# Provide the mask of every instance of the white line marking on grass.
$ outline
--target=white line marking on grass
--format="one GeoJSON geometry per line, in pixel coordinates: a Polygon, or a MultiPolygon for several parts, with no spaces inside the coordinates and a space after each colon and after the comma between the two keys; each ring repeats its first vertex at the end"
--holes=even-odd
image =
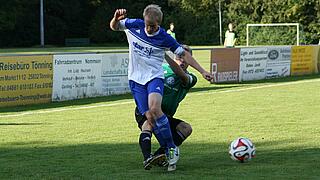
{"type": "Polygon", "coordinates": [[[304,80],[293,82],[278,83],[274,84],[270,84],[259,86],[258,86],[243,88],[236,89],[226,90],[211,92],[207,92],[195,93],[192,95],[197,95],[210,94],[225,93],[238,92],[250,90],[266,88],[273,87],[277,87],[291,85],[300,84],[305,83],[316,82],[320,81],[320,79],[314,79],[310,80],[304,80]]]}
{"type": "Polygon", "coordinates": [[[133,103],[135,101],[126,101],[128,102],[123,102],[108,104],[103,104],[87,106],[73,107],[75,108],[69,107],[71,108],[58,108],[46,110],[42,110],[32,111],[15,114],[9,114],[0,116],[0,118],[11,117],[18,117],[28,115],[41,114],[57,112],[70,111],[88,109],[96,108],[101,107],[108,107],[120,105],[124,105],[133,103]]]}
{"type": "MultiPolygon", "coordinates": [[[[86,106],[75,107],[63,108],[58,108],[46,110],[39,110],[26,112],[18,113],[14,114],[0,115],[0,118],[15,117],[19,117],[29,115],[41,114],[57,112],[70,111],[71,111],[96,108],[103,107],[109,107],[121,105],[132,104],[135,102],[132,100],[128,101],[122,102],[107,104],[102,104],[86,106]]],[[[264,88],[275,87],[290,85],[299,84],[305,83],[316,82],[320,81],[320,79],[314,79],[310,80],[304,80],[293,82],[278,83],[274,84],[270,84],[245,88],[235,89],[231,90],[227,90],[208,92],[192,93],[187,96],[191,96],[195,95],[195,96],[207,94],[216,94],[225,93],[238,92],[264,88]]]]}

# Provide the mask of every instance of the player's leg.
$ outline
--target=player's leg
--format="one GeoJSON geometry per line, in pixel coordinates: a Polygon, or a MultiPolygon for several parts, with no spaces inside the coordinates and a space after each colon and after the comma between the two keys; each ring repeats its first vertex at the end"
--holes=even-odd
{"type": "MultiPolygon", "coordinates": [[[[180,146],[191,134],[192,132],[192,128],[190,124],[182,120],[167,116],[169,121],[171,131],[174,143],[176,146],[180,146]]],[[[165,149],[164,147],[161,147],[153,154],[156,155],[165,153],[165,149]]]]}
{"type": "MultiPolygon", "coordinates": [[[[172,134],[174,142],[177,146],[179,146],[190,136],[192,132],[192,128],[190,124],[183,121],[179,119],[173,118],[168,116],[169,121],[172,134]]],[[[160,156],[158,155],[163,154],[165,153],[165,149],[164,147],[160,147],[154,154],[155,157],[160,156]]],[[[163,166],[164,167],[168,165],[167,161],[154,161],[158,163],[153,165],[163,166]]]]}
{"type": "Polygon", "coordinates": [[[140,137],[139,140],[139,144],[144,157],[145,158],[144,163],[144,167],[147,171],[148,170],[150,169],[152,165],[156,165],[160,163],[161,162],[166,161],[166,158],[165,153],[152,156],[153,157],[150,157],[151,151],[151,140],[150,142],[151,136],[151,132],[152,128],[148,122],[147,123],[147,119],[145,115],[141,115],[137,107],[135,110],[135,118],[139,128],[141,131],[140,137]]]}
{"type": "Polygon", "coordinates": [[[145,169],[149,169],[152,167],[150,167],[148,162],[151,161],[152,157],[151,152],[151,143],[152,127],[149,123],[149,122],[143,119],[144,115],[142,115],[148,111],[148,94],[146,86],[141,85],[132,81],[129,81],[130,88],[135,101],[139,112],[142,116],[141,122],[139,122],[139,126],[141,130],[141,132],[139,138],[139,143],[144,160],[143,162],[144,166],[145,169]]]}
{"type": "Polygon", "coordinates": [[[144,158],[143,165],[144,165],[144,169],[148,170],[151,169],[151,164],[153,160],[153,157],[151,153],[151,143],[152,131],[152,127],[147,120],[146,120],[142,126],[142,130],[140,134],[139,141],[140,148],[144,158]]]}
{"type": "Polygon", "coordinates": [[[168,119],[164,113],[162,111],[161,106],[164,87],[164,84],[163,79],[157,78],[154,79],[148,83],[148,100],[149,110],[147,114],[146,112],[147,119],[152,121],[154,133],[156,135],[161,146],[165,146],[169,148],[174,148],[176,147],[172,139],[172,136],[168,119]]]}
{"type": "MultiPolygon", "coordinates": [[[[173,138],[177,136],[176,133],[177,135],[176,131],[176,127],[178,123],[174,123],[173,121],[175,120],[171,117],[169,116],[167,116],[169,123],[172,136],[173,140],[175,145],[179,146],[180,144],[178,145],[176,141],[175,143],[175,139],[176,139],[178,138],[173,138]]],[[[166,150],[166,147],[162,146],[160,146],[157,151],[155,151],[154,155],[163,154],[165,154],[166,150]]]]}
{"type": "Polygon", "coordinates": [[[166,155],[168,163],[168,171],[172,171],[176,170],[176,165],[179,159],[179,153],[180,155],[179,148],[175,146],[173,141],[169,123],[167,118],[162,112],[162,116],[161,113],[156,114],[155,108],[155,104],[161,102],[162,97],[160,94],[156,93],[152,93],[150,94],[149,95],[149,106],[150,110],[149,111],[152,117],[148,118],[148,114],[146,114],[148,119],[156,119],[153,128],[153,132],[162,147],[166,147],[166,155]]]}
{"type": "Polygon", "coordinates": [[[173,136],[174,141],[177,146],[179,146],[190,136],[192,132],[192,128],[190,124],[181,120],[177,119],[174,118],[173,122],[177,122],[182,121],[176,125],[175,132],[173,136]]]}
{"type": "Polygon", "coordinates": [[[172,134],[171,134],[169,122],[166,116],[162,113],[161,109],[161,105],[162,97],[159,93],[152,93],[150,94],[149,95],[149,103],[150,109],[148,113],[146,113],[147,118],[150,119],[154,119],[155,122],[153,126],[153,130],[161,146],[164,146],[170,148],[175,148],[175,145],[172,138],[172,134]],[[160,105],[160,109],[159,111],[159,107],[160,105]]]}
{"type": "MultiPolygon", "coordinates": [[[[175,165],[179,159],[179,150],[177,146],[176,147],[173,141],[169,123],[168,119],[161,109],[161,105],[164,85],[163,80],[164,79],[155,78],[155,79],[149,82],[148,85],[148,92],[149,94],[148,99],[149,109],[149,113],[146,114],[148,119],[155,121],[153,125],[153,131],[161,146],[166,146],[168,149],[167,154],[169,165],[175,165]]],[[[169,167],[168,170],[170,170],[169,167]]]]}
{"type": "MultiPolygon", "coordinates": [[[[139,111],[137,106],[135,109],[135,113],[134,115],[137,123],[140,130],[142,131],[142,127],[147,120],[147,119],[146,115],[142,115],[139,111]]],[[[160,152],[160,150],[155,153],[154,154],[154,155],[165,154],[166,146],[166,144],[164,143],[158,143],[164,145],[162,146],[160,145],[161,148],[158,148],[162,150],[160,152]]],[[[140,147],[141,145],[141,137],[140,139],[140,147]]],[[[171,124],[170,122],[171,130],[172,128],[171,124]]],[[[174,129],[176,128],[175,126],[174,129]]]]}
{"type": "Polygon", "coordinates": [[[142,115],[139,111],[137,106],[135,109],[135,119],[137,123],[139,129],[142,131],[142,126],[147,119],[145,115],[142,115]]]}
{"type": "Polygon", "coordinates": [[[151,143],[152,131],[152,127],[148,122],[146,116],[141,114],[139,111],[137,107],[136,106],[135,113],[135,118],[139,128],[141,131],[139,139],[139,144],[141,149],[142,155],[143,153],[144,160],[146,160],[151,157],[151,143]]]}

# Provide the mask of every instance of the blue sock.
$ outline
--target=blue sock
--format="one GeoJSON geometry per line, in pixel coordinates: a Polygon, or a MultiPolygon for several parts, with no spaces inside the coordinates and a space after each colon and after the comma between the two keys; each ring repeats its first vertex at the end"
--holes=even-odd
{"type": "Polygon", "coordinates": [[[166,147],[166,143],[162,137],[161,136],[159,128],[155,125],[153,128],[153,132],[161,147],[166,147]]]}
{"type": "Polygon", "coordinates": [[[155,125],[153,129],[155,135],[160,144],[160,146],[170,148],[174,148],[176,147],[173,141],[173,140],[170,127],[169,122],[166,116],[164,115],[157,119],[155,125]]]}

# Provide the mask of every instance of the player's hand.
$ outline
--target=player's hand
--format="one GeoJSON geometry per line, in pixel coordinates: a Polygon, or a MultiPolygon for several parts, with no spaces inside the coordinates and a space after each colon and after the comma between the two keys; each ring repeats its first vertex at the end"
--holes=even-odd
{"type": "Polygon", "coordinates": [[[127,13],[126,9],[117,9],[114,14],[114,17],[116,21],[119,21],[125,18],[126,18],[127,14],[127,13]]]}
{"type": "Polygon", "coordinates": [[[203,78],[207,80],[207,81],[211,81],[213,79],[213,75],[206,71],[205,70],[202,74],[203,78]]]}

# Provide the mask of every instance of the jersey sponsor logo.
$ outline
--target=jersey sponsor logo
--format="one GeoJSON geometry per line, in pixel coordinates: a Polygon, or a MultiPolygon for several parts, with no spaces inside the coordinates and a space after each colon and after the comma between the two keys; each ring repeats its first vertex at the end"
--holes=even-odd
{"type": "Polygon", "coordinates": [[[136,49],[134,51],[140,55],[145,57],[150,58],[153,52],[154,52],[152,47],[146,47],[141,45],[137,42],[134,41],[133,43],[133,47],[136,49]]]}
{"type": "Polygon", "coordinates": [[[166,83],[165,82],[164,86],[171,91],[173,90],[174,91],[178,92],[180,90],[178,88],[172,87],[166,83]]]}
{"type": "Polygon", "coordinates": [[[169,85],[173,85],[175,82],[175,81],[174,77],[169,77],[166,79],[166,83],[169,85]]]}

